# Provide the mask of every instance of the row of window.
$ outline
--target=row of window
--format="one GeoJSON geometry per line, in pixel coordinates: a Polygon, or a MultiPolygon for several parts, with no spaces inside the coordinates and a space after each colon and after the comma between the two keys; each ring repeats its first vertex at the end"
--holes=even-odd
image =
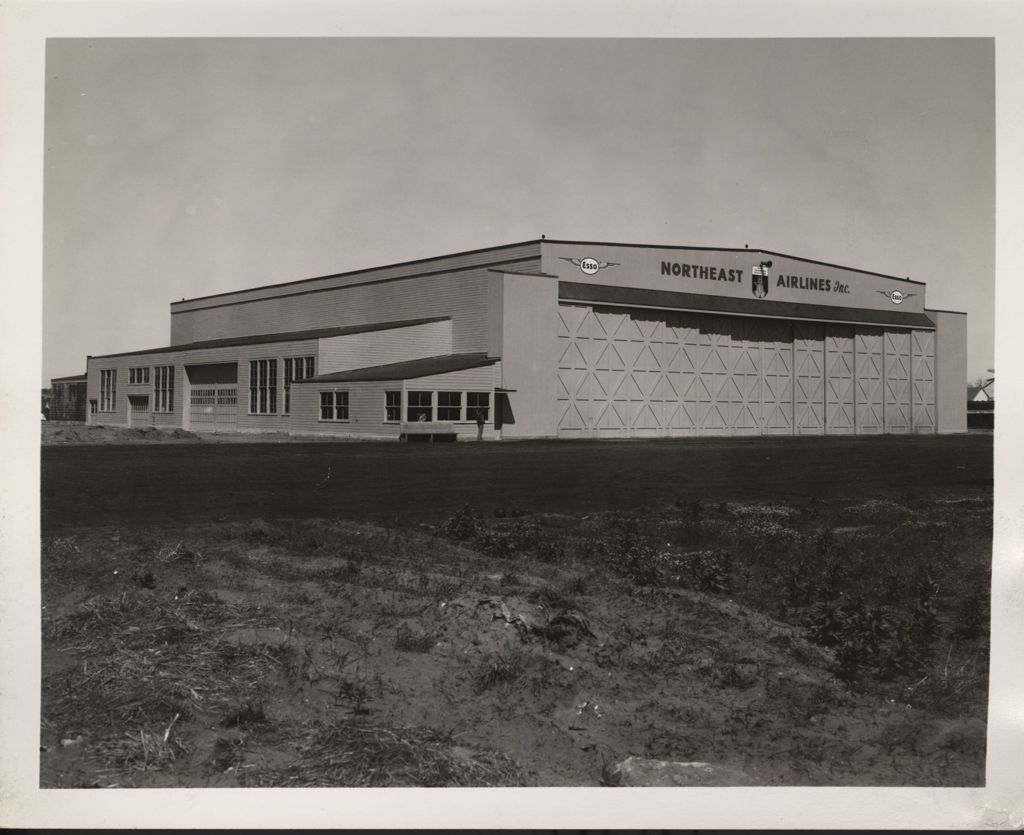
{"type": "MultiPolygon", "coordinates": [[[[407,395],[406,420],[411,422],[420,421],[476,421],[480,419],[487,423],[490,411],[490,394],[486,392],[438,391],[408,391],[407,395]],[[463,411],[463,397],[465,393],[465,411],[463,411]]],[[[347,421],[349,417],[349,393],[345,391],[320,391],[320,421],[347,421]]],[[[401,391],[385,391],[385,422],[399,422],[402,416],[401,391]]]]}
{"type": "MultiPolygon", "coordinates": [[[[155,366],[153,370],[154,374],[154,412],[174,412],[174,366],[155,366]]],[[[116,408],[117,369],[112,369],[100,370],[100,382],[98,412],[115,412],[116,408]]],[[[129,368],[129,385],[149,383],[149,367],[129,368]]]]}
{"type": "MultiPolygon", "coordinates": [[[[276,358],[250,361],[249,412],[253,414],[274,414],[278,413],[277,402],[277,374],[278,362],[276,358]]],[[[315,360],[313,356],[284,358],[284,373],[283,377],[284,389],[283,413],[288,414],[291,410],[291,383],[313,377],[315,373],[315,360]]]]}

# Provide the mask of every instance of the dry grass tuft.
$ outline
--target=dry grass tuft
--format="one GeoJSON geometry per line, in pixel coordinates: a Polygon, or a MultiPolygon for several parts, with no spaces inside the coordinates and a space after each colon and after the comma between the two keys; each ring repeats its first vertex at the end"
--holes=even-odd
{"type": "Polygon", "coordinates": [[[453,745],[450,738],[432,729],[412,727],[388,728],[368,725],[355,721],[342,721],[324,725],[317,723],[305,727],[298,760],[282,768],[257,771],[246,775],[245,782],[251,786],[326,787],[459,787],[522,786],[531,784],[528,773],[507,756],[499,753],[477,753],[453,745]]]}

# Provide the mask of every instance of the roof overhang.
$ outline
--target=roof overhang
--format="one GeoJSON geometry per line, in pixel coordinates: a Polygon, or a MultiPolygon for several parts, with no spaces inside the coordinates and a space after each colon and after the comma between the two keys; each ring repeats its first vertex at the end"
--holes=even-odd
{"type": "Polygon", "coordinates": [[[856,308],[771,301],[669,291],[574,282],[559,281],[559,300],[609,306],[634,307],[654,309],[780,319],[925,329],[935,329],[935,324],[926,314],[897,311],[884,311],[856,308]]]}
{"type": "Polygon", "coordinates": [[[499,357],[489,356],[485,353],[466,353],[442,355],[319,375],[300,381],[294,381],[293,385],[351,382],[392,381],[412,379],[465,370],[494,364],[500,361],[499,357]]]}

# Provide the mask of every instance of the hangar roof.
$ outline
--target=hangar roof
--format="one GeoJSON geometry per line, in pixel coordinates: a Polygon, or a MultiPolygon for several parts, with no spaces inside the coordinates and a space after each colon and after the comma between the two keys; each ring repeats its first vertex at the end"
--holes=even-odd
{"type": "Polygon", "coordinates": [[[496,363],[501,358],[488,356],[485,352],[442,355],[319,375],[300,381],[295,381],[293,385],[308,383],[371,381],[382,381],[410,379],[463,370],[496,363]]]}
{"type": "Polygon", "coordinates": [[[165,353],[192,350],[317,339],[407,327],[449,320],[449,316],[434,317],[384,322],[361,325],[243,336],[178,344],[165,347],[103,355],[92,358],[100,358],[165,353]]]}

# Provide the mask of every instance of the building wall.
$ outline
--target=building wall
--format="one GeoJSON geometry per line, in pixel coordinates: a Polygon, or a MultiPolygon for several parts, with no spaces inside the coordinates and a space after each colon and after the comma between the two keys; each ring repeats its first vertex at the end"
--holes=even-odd
{"type": "Polygon", "coordinates": [[[786,434],[868,434],[936,431],[932,336],[930,331],[783,321],[695,313],[607,307],[562,303],[559,307],[558,434],[562,437],[634,437],[786,434]]]}
{"type": "MultiPolygon", "coordinates": [[[[462,401],[463,411],[466,411],[466,391],[489,392],[493,416],[495,383],[500,377],[500,364],[429,376],[406,381],[377,381],[330,383],[304,383],[294,386],[291,434],[370,438],[398,438],[403,431],[403,421],[389,422],[385,420],[385,393],[389,391],[402,391],[402,414],[405,415],[406,391],[458,391],[463,393],[462,401]],[[324,391],[347,391],[349,395],[349,420],[345,422],[320,420],[320,393],[324,391]]],[[[433,422],[430,427],[442,431],[454,430],[460,440],[476,438],[477,430],[475,419],[454,422],[433,422]]],[[[485,427],[485,438],[496,436],[492,420],[485,427]]],[[[434,404],[436,410],[437,398],[435,393],[434,404]]]]}
{"type": "Polygon", "coordinates": [[[967,431],[967,419],[965,389],[967,378],[966,353],[966,313],[930,310],[925,311],[936,324],[935,339],[935,391],[938,433],[954,433],[967,431]]]}
{"type": "Polygon", "coordinates": [[[87,362],[87,398],[99,401],[100,371],[108,369],[117,370],[115,411],[88,415],[88,423],[127,426],[152,425],[165,428],[178,427],[203,431],[205,426],[192,426],[190,408],[192,388],[210,385],[201,375],[193,385],[185,367],[212,364],[237,363],[237,375],[234,387],[237,392],[236,430],[245,432],[288,431],[288,417],[282,413],[284,402],[284,358],[317,355],[317,340],[298,341],[153,354],[135,354],[128,356],[90,357],[87,362]],[[250,374],[249,360],[277,359],[277,414],[248,414],[250,374]],[[173,410],[166,413],[153,411],[155,366],[174,365],[174,387],[173,410]],[[129,401],[130,397],[150,397],[150,410],[147,414],[134,413],[129,421],[129,401]],[[150,367],[150,383],[132,385],[128,384],[130,368],[150,367]]]}
{"type": "Polygon", "coordinates": [[[434,259],[417,264],[366,271],[353,275],[339,276],[171,304],[171,344],[210,339],[326,327],[371,324],[378,321],[437,316],[452,316],[454,352],[470,352],[487,350],[488,269],[505,264],[514,264],[516,269],[535,270],[540,265],[539,246],[536,242],[489,251],[434,259]]]}
{"type": "Polygon", "coordinates": [[[450,320],[446,320],[407,327],[338,336],[319,340],[319,374],[324,374],[452,353],[452,324],[450,320]]]}
{"type": "Polygon", "coordinates": [[[500,343],[491,346],[502,358],[501,387],[509,390],[501,419],[502,437],[514,438],[537,437],[553,437],[557,435],[558,284],[551,277],[507,274],[495,277],[500,290],[495,299],[501,306],[500,343]]]}

